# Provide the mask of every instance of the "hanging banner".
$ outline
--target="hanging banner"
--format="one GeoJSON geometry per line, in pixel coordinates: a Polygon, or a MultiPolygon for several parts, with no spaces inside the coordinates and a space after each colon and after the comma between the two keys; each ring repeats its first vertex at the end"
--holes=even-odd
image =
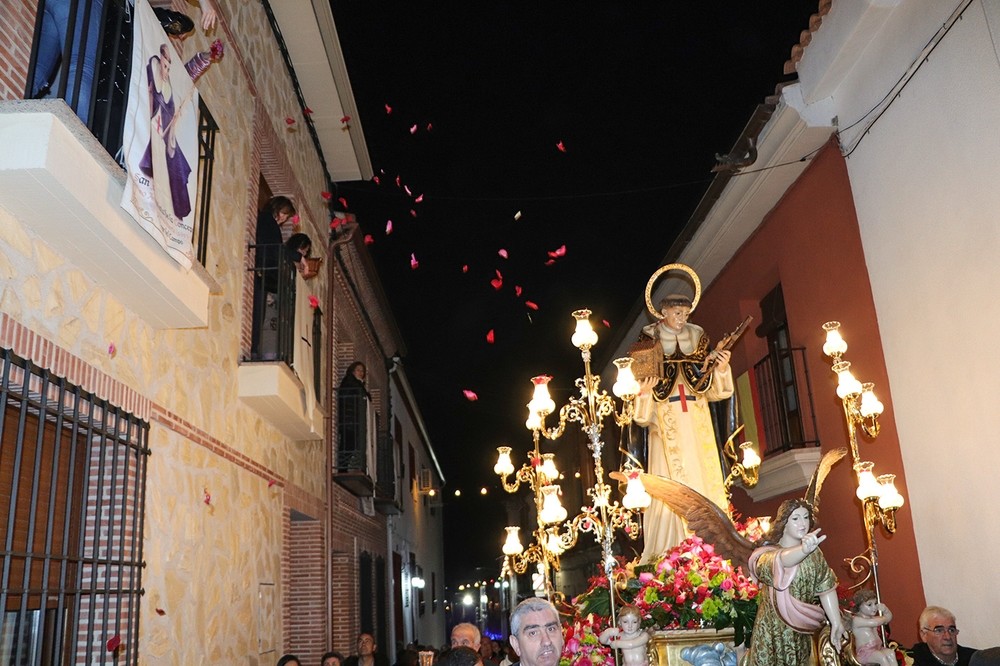
{"type": "Polygon", "coordinates": [[[128,177],[120,205],[180,264],[189,269],[192,261],[193,211],[197,185],[198,139],[198,98],[196,89],[181,59],[146,0],[137,0],[134,9],[134,35],[131,78],[123,140],[124,159],[128,177]]]}

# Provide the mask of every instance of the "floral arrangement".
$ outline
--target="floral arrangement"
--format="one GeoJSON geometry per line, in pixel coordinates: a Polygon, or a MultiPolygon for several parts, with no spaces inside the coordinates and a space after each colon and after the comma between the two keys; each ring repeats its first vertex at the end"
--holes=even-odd
{"type": "MultiPolygon", "coordinates": [[[[657,562],[646,565],[620,562],[612,574],[618,585],[621,602],[635,605],[643,615],[643,627],[660,629],[723,628],[734,627],[734,641],[738,645],[748,641],[757,610],[757,588],[742,571],[714,552],[714,547],[694,535],[665,553],[657,562]]],[[[609,625],[611,609],[607,577],[591,578],[589,590],[574,600],[575,616],[567,628],[567,640],[560,666],[586,666],[603,663],[610,654],[610,649],[598,643],[597,638],[602,628],[609,625]]]]}

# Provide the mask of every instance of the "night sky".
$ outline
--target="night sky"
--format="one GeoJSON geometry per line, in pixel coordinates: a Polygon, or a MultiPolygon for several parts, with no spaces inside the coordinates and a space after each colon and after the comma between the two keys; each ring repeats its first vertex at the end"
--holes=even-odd
{"type": "Polygon", "coordinates": [[[754,109],[784,81],[783,64],[817,6],[816,0],[574,3],[394,2],[330,0],[378,183],[340,183],[338,194],[374,241],[369,247],[407,346],[404,362],[444,475],[446,573],[449,585],[499,573],[504,493],[492,469],[499,444],[512,445],[519,466],[532,442],[524,422],[532,375],[551,374],[555,404],[564,405],[584,367],[569,340],[574,326],[570,311],[587,306],[605,344],[623,320],[710,182],[715,153],[728,153],[754,109]],[[477,492],[484,484],[491,491],[485,500],[477,492]],[[469,401],[462,391],[474,391],[479,400],[469,401]]]}

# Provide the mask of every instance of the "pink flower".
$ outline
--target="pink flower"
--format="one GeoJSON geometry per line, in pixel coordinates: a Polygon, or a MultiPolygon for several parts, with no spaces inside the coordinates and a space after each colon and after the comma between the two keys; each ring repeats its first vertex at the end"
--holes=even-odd
{"type": "Polygon", "coordinates": [[[653,573],[647,572],[641,572],[638,577],[639,581],[643,583],[648,583],[654,579],[653,573]]]}

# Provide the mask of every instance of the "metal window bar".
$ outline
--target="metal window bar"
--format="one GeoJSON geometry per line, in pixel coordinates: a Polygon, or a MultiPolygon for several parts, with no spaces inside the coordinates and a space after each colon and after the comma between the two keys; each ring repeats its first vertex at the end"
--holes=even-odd
{"type": "Polygon", "coordinates": [[[294,319],[295,309],[295,269],[283,244],[249,245],[254,257],[253,279],[254,283],[254,299],[250,361],[282,361],[289,365],[293,364],[294,319]]]}
{"type": "Polygon", "coordinates": [[[1,350],[0,393],[0,486],[10,498],[0,520],[7,530],[3,541],[0,604],[3,616],[0,628],[9,639],[4,663],[137,663],[139,596],[141,592],[142,539],[149,424],[6,350],[1,350]],[[115,652],[106,650],[106,641],[116,635],[122,640],[115,652]]]}
{"type": "Polygon", "coordinates": [[[808,369],[805,359],[805,347],[782,349],[777,348],[754,365],[754,374],[758,389],[759,405],[763,422],[765,448],[761,455],[775,454],[795,449],[820,445],[808,369]]]}
{"type": "Polygon", "coordinates": [[[313,370],[314,394],[316,399],[316,403],[320,405],[324,404],[322,386],[323,368],[322,364],[323,348],[323,339],[322,335],[323,327],[323,313],[320,307],[314,309],[312,329],[313,370]]]}
{"type": "Polygon", "coordinates": [[[337,400],[338,445],[337,450],[337,472],[353,471],[368,472],[367,449],[369,422],[369,401],[367,392],[361,388],[343,387],[338,389],[337,400]]]}
{"type": "Polygon", "coordinates": [[[198,196],[197,215],[194,221],[193,239],[196,250],[197,261],[203,266],[207,266],[207,246],[208,228],[213,176],[215,144],[216,136],[219,128],[203,99],[199,95],[199,158],[197,196],[198,196]]]}

